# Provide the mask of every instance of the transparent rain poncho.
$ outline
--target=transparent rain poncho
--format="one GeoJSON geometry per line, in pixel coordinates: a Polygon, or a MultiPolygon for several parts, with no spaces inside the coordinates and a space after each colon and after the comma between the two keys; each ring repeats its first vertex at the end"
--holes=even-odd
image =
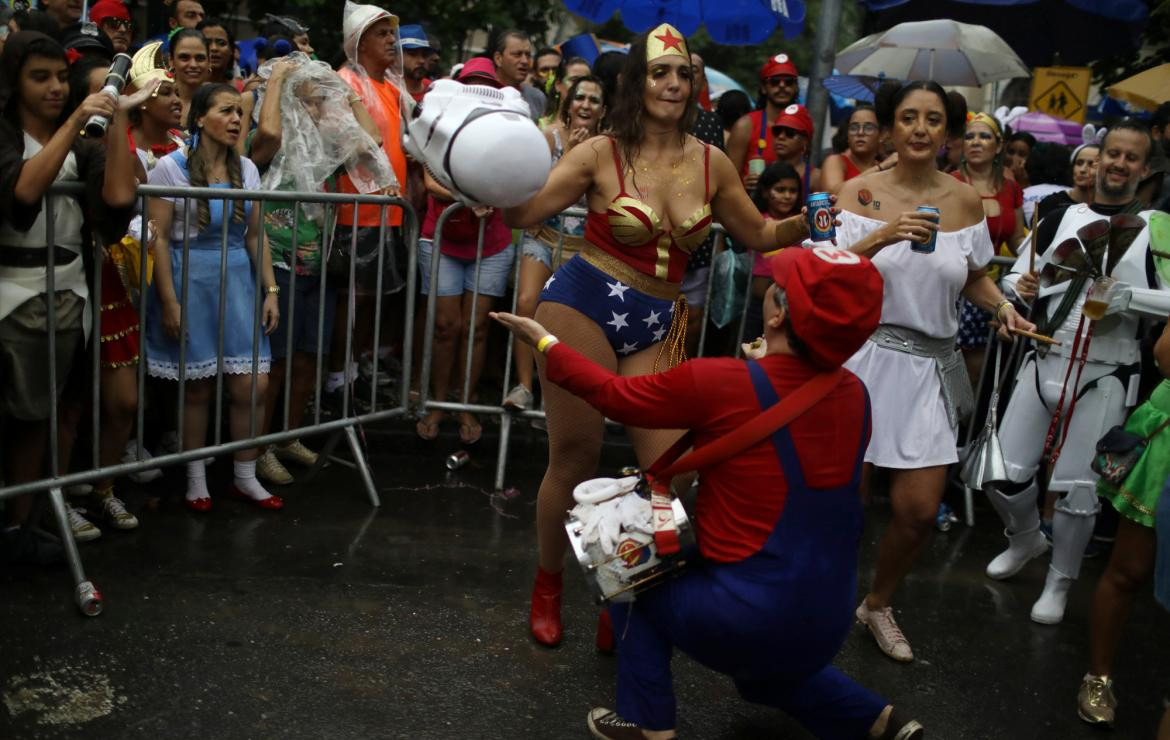
{"type": "MultiPolygon", "coordinates": [[[[358,123],[348,101],[353,91],[327,64],[313,60],[299,52],[283,58],[297,65],[286,76],[280,92],[282,139],[280,148],[263,179],[264,188],[318,192],[328,178],[343,166],[359,193],[370,193],[400,185],[384,151],[358,123]]],[[[261,77],[268,77],[273,59],[261,68],[261,77]]],[[[310,215],[317,216],[321,208],[306,207],[310,215]]],[[[267,94],[266,84],[257,108],[262,106],[263,95],[267,94]]]]}

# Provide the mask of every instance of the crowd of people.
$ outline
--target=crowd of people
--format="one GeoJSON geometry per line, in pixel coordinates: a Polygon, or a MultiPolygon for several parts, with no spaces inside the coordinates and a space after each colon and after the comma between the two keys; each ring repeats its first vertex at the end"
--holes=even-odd
{"type": "MultiPolygon", "coordinates": [[[[241,69],[232,28],[193,0],[171,2],[168,35],[142,39],[120,0],[98,0],[83,20],[72,2],[9,13],[0,61],[0,245],[0,354],[4,483],[14,486],[89,465],[73,453],[92,381],[87,352],[100,352],[100,467],[149,458],[135,427],[143,398],[158,454],[206,447],[221,374],[232,440],[301,427],[308,409],[354,404],[353,383],[389,384],[401,335],[409,250],[417,249],[419,297],[435,304],[430,398],[476,403],[489,365],[490,314],[514,290],[518,315],[496,314],[512,333],[516,384],[503,395],[507,410],[544,408],[550,451],[536,507],[537,565],[528,627],[539,644],[560,644],[566,514],[575,487],[597,473],[606,417],[623,423],[644,470],[692,429],[698,444],[725,434],[814,377],[831,371],[849,379],[749,458],[702,470],[697,529],[708,564],[599,619],[597,646],[619,652],[618,708],[589,714],[596,737],[673,736],[674,708],[668,666],[672,645],[734,678],[744,698],[781,707],[823,737],[920,738],[922,725],[830,666],[852,620],[864,624],[882,652],[898,662],[915,658],[890,604],[930,536],[951,466],[960,461],[959,428],[986,400],[973,397],[992,336],[1015,378],[1000,428],[1007,476],[984,487],[1009,541],[986,575],[1005,580],[1051,548],[1047,582],[1030,615],[1038,624],[1058,624],[1094,533],[1115,543],[1093,601],[1089,665],[1076,702],[1082,720],[1111,726],[1117,705],[1111,672],[1126,617],[1162,554],[1153,531],[1170,470],[1168,383],[1170,290],[1147,224],[1169,195],[1164,137],[1170,106],[1158,110],[1151,126],[1125,118],[1070,149],[1012,131],[1010,115],[968,112],[966,101],[931,81],[892,82],[841,118],[828,156],[813,159],[813,143],[825,134],[798,99],[798,67],[785,52],[762,60],[757,102],[734,90],[710,100],[702,59],[668,23],[593,61],[537,46],[519,30],[493,33],[485,52],[442,70],[440,40],[377,6],[347,2],[340,19],[343,57],[333,66],[316,58],[309,29],[293,17],[268,16],[254,69],[241,69]],[[442,77],[468,85],[517,89],[546,141],[554,168],[536,196],[513,208],[467,207],[403,146],[404,123],[442,77]],[[755,359],[688,361],[704,318],[713,258],[721,249],[752,252],[747,338],[760,337],[755,359]],[[261,199],[135,198],[140,185],[397,196],[411,204],[421,229],[417,245],[407,243],[402,207],[261,199]],[[880,538],[873,582],[855,607],[862,492],[874,467],[888,470],[892,519],[880,538]],[[838,222],[833,243],[812,242],[803,203],[818,190],[835,196],[838,222]],[[1093,456],[1110,433],[1143,442],[1124,474],[1103,475],[1093,456]],[[122,96],[100,91],[116,53],[134,54],[122,96]],[[771,622],[725,609],[726,592],[779,611],[771,622]],[[815,575],[792,568],[823,546],[841,555],[815,575]],[[104,139],[76,135],[93,115],[110,121],[104,139]],[[51,185],[81,182],[83,195],[47,195],[51,185]],[[1017,258],[1001,275],[989,268],[994,254],[1017,258]],[[835,500],[831,528],[809,518],[835,500]],[[813,418],[844,419],[827,438],[813,418]],[[57,409],[58,439],[49,442],[51,409],[57,409]],[[1103,498],[1120,517],[1097,517],[1103,498]],[[51,443],[60,469],[47,470],[51,443]]],[[[273,491],[318,455],[297,439],[235,451],[229,494],[267,511],[285,506],[273,491]]],[[[67,514],[77,541],[140,525],[107,479],[67,514]]],[[[44,562],[60,555],[28,527],[33,497],[6,500],[1,554],[6,562],[44,562]]],[[[484,430],[474,412],[422,409],[414,431],[429,443],[453,412],[462,445],[478,444],[484,430]]],[[[197,515],[213,507],[204,459],[187,461],[184,504],[197,515]]]]}

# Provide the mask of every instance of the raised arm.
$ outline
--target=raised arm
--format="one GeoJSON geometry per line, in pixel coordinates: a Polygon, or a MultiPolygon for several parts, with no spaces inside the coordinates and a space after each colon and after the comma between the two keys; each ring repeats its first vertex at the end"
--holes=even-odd
{"type": "Polygon", "coordinates": [[[554,167],[544,187],[530,200],[519,206],[503,209],[504,222],[511,228],[529,228],[540,224],[575,204],[592,187],[599,163],[603,156],[609,158],[611,143],[607,136],[597,136],[569,150],[554,167]]]}
{"type": "Polygon", "coordinates": [[[273,65],[260,111],[258,124],[252,139],[249,157],[259,167],[264,167],[271,163],[280,148],[282,140],[281,101],[284,83],[288,73],[293,68],[286,60],[273,65]]]}
{"type": "Polygon", "coordinates": [[[767,251],[801,242],[810,235],[804,215],[797,215],[778,221],[766,221],[748,196],[732,163],[725,154],[713,148],[710,154],[710,169],[713,188],[712,209],[715,220],[726,228],[734,240],[754,250],[767,251]]]}

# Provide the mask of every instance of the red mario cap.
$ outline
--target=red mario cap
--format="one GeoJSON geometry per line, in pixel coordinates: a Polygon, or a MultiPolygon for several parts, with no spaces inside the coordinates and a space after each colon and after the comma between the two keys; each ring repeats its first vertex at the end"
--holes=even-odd
{"type": "Polygon", "coordinates": [[[813,363],[827,369],[837,368],[861,348],[880,323],[883,297],[883,278],[870,260],[847,250],[821,246],[808,249],[796,247],[783,249],[770,260],[773,279],[786,295],[790,322],[796,335],[808,348],[813,363]]]}
{"type": "Polygon", "coordinates": [[[802,132],[811,138],[814,130],[813,121],[806,107],[798,103],[793,103],[784,108],[781,114],[773,123],[773,127],[785,127],[794,129],[802,132]]]}
{"type": "Polygon", "coordinates": [[[785,75],[798,76],[798,72],[796,67],[787,54],[783,53],[779,53],[767,60],[761,69],[760,74],[760,79],[763,80],[775,75],[785,75]]]}
{"type": "Polygon", "coordinates": [[[104,20],[108,18],[112,18],[130,21],[131,19],[130,14],[125,4],[119,0],[99,0],[90,7],[89,12],[89,17],[92,22],[99,24],[104,20]]]}
{"type": "Polygon", "coordinates": [[[465,63],[457,76],[457,80],[466,84],[473,84],[486,85],[494,87],[500,87],[493,62],[485,57],[474,57],[465,63]]]}

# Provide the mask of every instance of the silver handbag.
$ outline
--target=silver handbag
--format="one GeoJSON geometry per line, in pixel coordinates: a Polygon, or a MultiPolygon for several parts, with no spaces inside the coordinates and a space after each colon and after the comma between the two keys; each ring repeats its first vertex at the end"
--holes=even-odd
{"type": "Polygon", "coordinates": [[[986,486],[1009,482],[1005,461],[997,430],[997,411],[1000,389],[1000,360],[1004,348],[998,347],[996,353],[993,390],[984,427],[980,435],[970,446],[962,464],[959,477],[967,487],[974,490],[983,490],[986,486]]]}

